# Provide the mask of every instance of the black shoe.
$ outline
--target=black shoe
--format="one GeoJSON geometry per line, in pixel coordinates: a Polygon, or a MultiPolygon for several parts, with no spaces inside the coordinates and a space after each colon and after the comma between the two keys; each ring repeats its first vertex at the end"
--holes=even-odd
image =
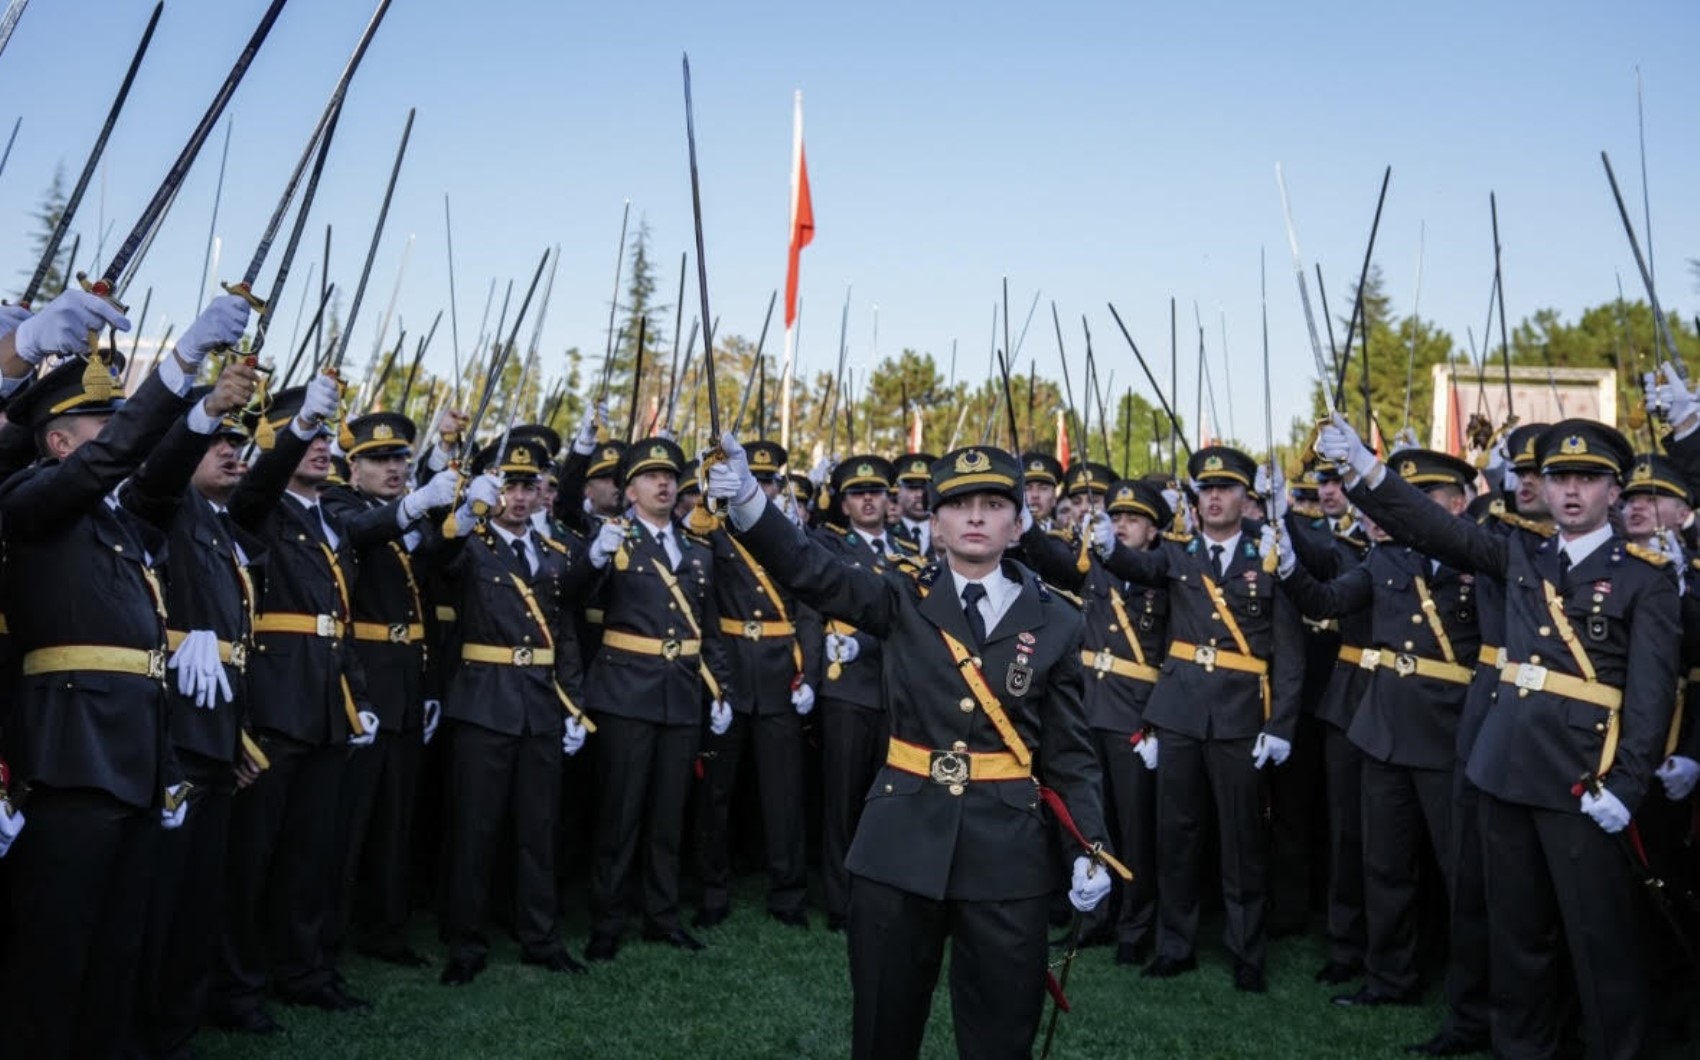
{"type": "Polygon", "coordinates": [[[1264,972],[1261,968],[1244,962],[1237,962],[1234,974],[1234,985],[1235,989],[1242,992],[1262,994],[1267,992],[1267,984],[1264,972]]]}
{"type": "Polygon", "coordinates": [[[431,963],[428,958],[406,945],[384,946],[362,947],[358,951],[364,956],[387,963],[403,967],[424,967],[431,963]]]}
{"type": "Polygon", "coordinates": [[[1314,981],[1329,985],[1340,985],[1351,981],[1357,978],[1362,974],[1361,968],[1358,964],[1331,960],[1322,967],[1314,976],[1314,981]]]}
{"type": "Polygon", "coordinates": [[[589,972],[587,968],[568,954],[565,950],[561,949],[546,955],[522,955],[522,964],[540,966],[551,972],[561,973],[582,974],[589,972]]]}
{"type": "Polygon", "coordinates": [[[1196,969],[1197,965],[1195,956],[1180,959],[1164,956],[1158,956],[1142,970],[1142,977],[1160,979],[1173,978],[1196,969]]]}
{"type": "Polygon", "coordinates": [[[485,968],[484,959],[452,958],[444,968],[440,976],[440,981],[443,985],[457,986],[469,983],[485,968]]]}
{"type": "Polygon", "coordinates": [[[716,927],[728,919],[730,913],[729,906],[722,905],[720,906],[706,906],[700,909],[691,922],[693,927],[700,929],[708,929],[716,927]]]}
{"type": "Polygon", "coordinates": [[[210,1021],[211,1025],[223,1031],[261,1036],[275,1035],[283,1032],[283,1028],[262,1008],[257,1007],[231,1012],[224,1012],[214,1015],[210,1021]]]}
{"type": "Polygon", "coordinates": [[[1402,994],[1385,994],[1366,986],[1353,993],[1334,996],[1332,1004],[1344,1007],[1357,1007],[1410,1006],[1420,1003],[1420,991],[1415,990],[1402,994]]]}
{"type": "Polygon", "coordinates": [[[689,952],[696,952],[706,949],[705,945],[682,928],[663,929],[658,927],[645,928],[643,937],[645,941],[656,942],[663,942],[675,948],[689,952]]]}
{"type": "Polygon", "coordinates": [[[798,909],[796,910],[770,910],[769,915],[776,921],[785,926],[805,929],[809,927],[809,920],[805,911],[798,909]]]}
{"type": "Polygon", "coordinates": [[[1488,1052],[1491,1046],[1488,1037],[1484,1035],[1474,1035],[1452,1030],[1444,1030],[1426,1042],[1405,1047],[1406,1052],[1415,1054],[1437,1056],[1460,1056],[1488,1052]]]}
{"type": "Polygon", "coordinates": [[[1123,942],[1118,944],[1115,959],[1115,963],[1119,965],[1143,965],[1148,958],[1152,948],[1152,941],[1148,937],[1138,942],[1123,942]]]}
{"type": "Polygon", "coordinates": [[[287,1004],[317,1008],[325,1011],[339,1012],[368,1009],[372,1006],[365,1000],[349,994],[333,982],[313,990],[297,993],[280,993],[278,998],[287,1004]]]}
{"type": "Polygon", "coordinates": [[[610,961],[615,957],[620,945],[620,940],[615,935],[602,933],[593,933],[584,952],[584,959],[589,962],[610,961]]]}
{"type": "Polygon", "coordinates": [[[846,918],[844,914],[840,914],[828,913],[826,920],[826,928],[829,932],[838,933],[844,931],[846,926],[846,918]]]}

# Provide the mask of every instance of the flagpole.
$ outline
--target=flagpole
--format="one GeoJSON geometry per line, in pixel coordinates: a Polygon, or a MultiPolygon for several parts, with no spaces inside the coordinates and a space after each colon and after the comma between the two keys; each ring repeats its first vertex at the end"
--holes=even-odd
{"type": "Polygon", "coordinates": [[[788,230],[788,265],[786,289],[784,358],[781,376],[781,445],[789,451],[796,334],[799,310],[799,270],[801,249],[812,239],[814,224],[808,189],[803,149],[802,93],[798,89],[794,94],[792,162],[790,178],[790,206],[788,230]]]}

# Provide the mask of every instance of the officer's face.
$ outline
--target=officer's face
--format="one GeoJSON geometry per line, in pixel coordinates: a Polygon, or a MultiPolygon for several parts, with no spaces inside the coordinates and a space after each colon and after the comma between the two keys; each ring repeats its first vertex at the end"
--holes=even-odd
{"type": "Polygon", "coordinates": [[[1118,512],[1111,516],[1116,538],[1123,545],[1134,550],[1142,550],[1148,548],[1155,537],[1157,532],[1156,526],[1148,517],[1134,513],[1118,512]]]}
{"type": "Polygon", "coordinates": [[[539,486],[539,509],[552,512],[558,492],[558,484],[551,476],[541,480],[539,486]]]}
{"type": "Polygon", "coordinates": [[[1014,545],[1020,536],[1019,510],[1011,499],[1001,494],[981,492],[956,497],[941,503],[933,513],[935,541],[952,561],[978,566],[999,561],[1006,549],[1014,545]]]}
{"type": "Polygon", "coordinates": [[[1517,488],[1515,492],[1517,511],[1524,516],[1535,518],[1546,518],[1549,513],[1542,477],[1533,470],[1523,472],[1514,472],[1517,476],[1517,488]]]}
{"type": "Polygon", "coordinates": [[[1542,476],[1543,494],[1546,506],[1560,531],[1571,536],[1592,532],[1604,524],[1609,510],[1619,500],[1620,488],[1612,475],[1602,473],[1558,472],[1542,476]]]}
{"type": "Polygon", "coordinates": [[[618,514],[620,509],[620,493],[611,476],[600,476],[586,481],[584,488],[585,495],[596,512],[606,515],[618,514]]]}
{"type": "Polygon", "coordinates": [[[856,529],[877,533],[884,529],[888,500],[884,490],[863,490],[845,494],[841,503],[845,516],[856,529]]]}
{"type": "Polygon", "coordinates": [[[1318,482],[1318,496],[1320,508],[1326,516],[1337,519],[1346,514],[1349,507],[1342,483],[1335,479],[1324,479],[1318,482]]]}
{"type": "Polygon", "coordinates": [[[321,485],[329,476],[331,468],[330,439],[321,433],[312,440],[297,466],[293,478],[296,485],[314,487],[321,485]]]}
{"type": "Polygon", "coordinates": [[[1209,483],[1198,486],[1197,512],[1201,525],[1206,529],[1230,534],[1239,528],[1247,503],[1247,488],[1237,483],[1209,483]]]}
{"type": "Polygon", "coordinates": [[[1357,515],[1357,519],[1372,541],[1379,543],[1383,543],[1391,540],[1390,536],[1368,515],[1360,511],[1357,515]]]}
{"type": "Polygon", "coordinates": [[[920,522],[927,520],[928,516],[926,485],[899,484],[897,494],[899,507],[903,516],[912,521],[920,522]]]}
{"type": "Polygon", "coordinates": [[[540,490],[538,482],[534,479],[517,480],[511,479],[504,482],[502,493],[502,507],[494,516],[495,523],[511,533],[518,533],[526,528],[532,515],[539,509],[540,490]]]}
{"type": "Polygon", "coordinates": [[[627,502],[636,508],[640,514],[653,523],[662,523],[670,517],[677,492],[677,478],[673,472],[662,469],[651,469],[638,474],[628,481],[625,493],[627,502]]]}
{"type": "Polygon", "coordinates": [[[1027,507],[1035,520],[1043,521],[1052,517],[1056,505],[1057,491],[1055,484],[1036,480],[1027,480],[1025,489],[1027,507]]]}
{"type": "Polygon", "coordinates": [[[1682,528],[1689,516],[1691,509],[1679,499],[1667,495],[1640,492],[1623,497],[1623,520],[1626,534],[1639,541],[1645,541],[1661,530],[1682,528]]]}
{"type": "Polygon", "coordinates": [[[218,437],[204,454],[191,480],[192,484],[202,495],[221,502],[227,498],[240,479],[243,471],[240,461],[238,444],[226,437],[218,437]]]}
{"type": "MultiPolygon", "coordinates": [[[[1076,521],[1079,509],[1074,498],[1064,497],[1058,500],[1056,506],[1054,520],[1057,524],[1066,526],[1076,521]]],[[[1039,518],[1035,513],[1035,519],[1039,518]]]]}
{"type": "Polygon", "coordinates": [[[685,519],[697,504],[701,494],[694,491],[689,493],[681,493],[676,497],[673,507],[673,518],[680,520],[685,519]]]}
{"type": "Polygon", "coordinates": [[[392,453],[354,456],[351,460],[352,485],[363,493],[387,501],[400,497],[405,490],[409,460],[408,454],[403,450],[392,453]]]}

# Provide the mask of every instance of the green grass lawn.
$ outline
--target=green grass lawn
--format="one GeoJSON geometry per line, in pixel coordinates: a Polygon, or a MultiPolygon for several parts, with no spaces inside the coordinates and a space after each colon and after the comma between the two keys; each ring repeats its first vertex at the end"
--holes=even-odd
{"type": "MultiPolygon", "coordinates": [[[[692,956],[655,944],[629,940],[616,959],[584,976],[557,975],[519,964],[517,948],[505,937],[497,939],[488,970],[469,986],[446,988],[436,981],[441,966],[410,971],[354,957],[341,966],[352,991],[374,1002],[371,1012],[334,1015],[273,1004],[271,1010],[288,1034],[263,1040],[205,1030],[194,1042],[198,1055],[214,1058],[305,1056],[361,1058],[477,1056],[635,1058],[827,1058],[849,1054],[850,992],[844,938],[825,931],[820,917],[808,931],[783,927],[765,917],[759,884],[751,878],[740,887],[731,920],[699,935],[710,948],[692,956]]],[[[1198,971],[1169,981],[1143,980],[1136,969],[1117,967],[1110,948],[1082,950],[1071,975],[1069,992],[1076,1010],[1062,1017],[1053,1054],[1059,1057],[1390,1057],[1437,1030],[1441,1014],[1437,988],[1424,1007],[1371,1011],[1342,1010],[1328,1003],[1335,989],[1311,981],[1326,954],[1313,938],[1283,940],[1271,945],[1268,995],[1243,995],[1232,990],[1231,965],[1217,943],[1219,928],[1207,922],[1198,971]]],[[[944,979],[935,1001],[924,1056],[955,1057],[944,979]]],[[[566,917],[567,939],[575,954],[582,950],[587,929],[582,904],[566,917]]],[[[436,959],[443,955],[430,920],[420,917],[414,943],[436,959]]]]}

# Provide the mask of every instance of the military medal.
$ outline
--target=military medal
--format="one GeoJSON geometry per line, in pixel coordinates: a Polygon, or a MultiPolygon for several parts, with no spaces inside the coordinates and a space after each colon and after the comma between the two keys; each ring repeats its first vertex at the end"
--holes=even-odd
{"type": "Polygon", "coordinates": [[[1034,645],[1019,643],[1018,637],[1017,653],[1006,674],[1006,689],[1011,696],[1023,697],[1031,687],[1033,673],[1030,654],[1034,645]]]}

